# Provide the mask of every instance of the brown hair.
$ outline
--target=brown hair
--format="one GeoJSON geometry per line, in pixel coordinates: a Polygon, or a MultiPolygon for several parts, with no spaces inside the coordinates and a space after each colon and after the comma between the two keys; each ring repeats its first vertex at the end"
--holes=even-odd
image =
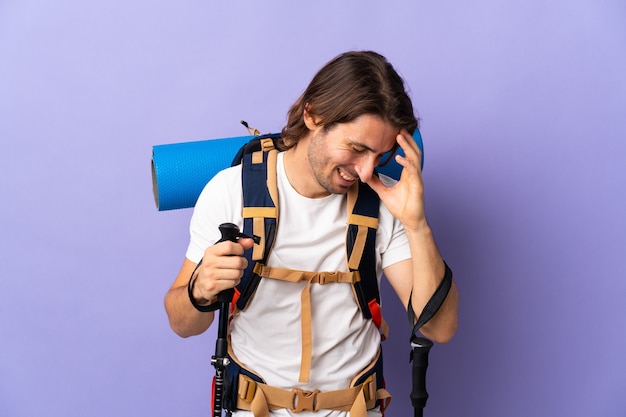
{"type": "Polygon", "coordinates": [[[327,131],[337,124],[350,122],[364,114],[376,115],[400,129],[405,129],[412,135],[418,125],[411,101],[405,89],[404,81],[385,57],[375,52],[369,51],[353,52],[342,53],[326,64],[314,77],[305,91],[291,107],[288,113],[287,125],[282,129],[282,144],[285,149],[291,148],[309,131],[304,122],[303,116],[305,108],[327,131]]]}

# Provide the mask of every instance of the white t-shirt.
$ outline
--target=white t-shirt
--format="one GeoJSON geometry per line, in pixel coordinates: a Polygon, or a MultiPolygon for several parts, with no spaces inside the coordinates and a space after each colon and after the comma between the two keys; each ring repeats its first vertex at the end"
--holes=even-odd
{"type": "MultiPolygon", "coordinates": [[[[380,335],[372,321],[364,318],[354,297],[351,284],[338,283],[322,285],[311,283],[312,357],[310,380],[306,383],[298,382],[302,350],[301,325],[301,294],[306,282],[294,283],[263,278],[246,310],[233,317],[230,327],[231,340],[235,355],[245,366],[263,378],[269,385],[289,389],[296,387],[309,390],[317,389],[324,391],[347,388],[352,378],[370,363],[376,355],[380,342],[380,335]]],[[[308,271],[347,271],[345,241],[347,221],[347,200],[345,195],[334,194],[321,198],[313,199],[302,196],[291,186],[285,174],[282,152],[277,161],[279,204],[278,228],[274,246],[267,262],[269,266],[308,271]]],[[[243,229],[241,183],[241,165],[220,171],[206,186],[198,198],[190,224],[191,240],[185,256],[195,263],[200,261],[206,248],[220,239],[219,224],[230,221],[243,229]]],[[[381,203],[376,243],[377,261],[377,276],[380,283],[383,268],[411,257],[402,226],[381,203]]],[[[315,417],[330,416],[345,416],[349,413],[323,410],[315,413],[315,417]]],[[[291,416],[290,410],[279,410],[272,415],[291,416]]],[[[381,179],[388,185],[395,181],[381,175],[381,179]]],[[[237,416],[251,415],[246,412],[236,412],[237,416]]],[[[297,417],[306,417],[309,413],[298,413],[297,417]]],[[[370,416],[381,415],[373,411],[370,416]]]]}

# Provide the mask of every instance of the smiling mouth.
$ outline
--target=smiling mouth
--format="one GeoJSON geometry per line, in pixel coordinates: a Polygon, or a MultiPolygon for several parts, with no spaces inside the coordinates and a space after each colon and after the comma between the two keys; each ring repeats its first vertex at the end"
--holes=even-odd
{"type": "Polygon", "coordinates": [[[346,181],[349,182],[354,182],[356,179],[356,177],[354,177],[348,174],[344,171],[342,169],[338,168],[338,172],[341,178],[346,181]]]}

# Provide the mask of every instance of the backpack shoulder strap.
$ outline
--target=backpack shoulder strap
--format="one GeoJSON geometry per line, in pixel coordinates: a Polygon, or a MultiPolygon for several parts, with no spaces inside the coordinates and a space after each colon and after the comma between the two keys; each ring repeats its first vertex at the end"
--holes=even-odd
{"type": "Polygon", "coordinates": [[[233,165],[242,163],[242,181],[243,203],[242,216],[244,220],[243,234],[260,236],[260,242],[244,252],[244,256],[248,259],[248,265],[239,284],[236,288],[233,303],[238,309],[243,310],[257,287],[260,277],[252,271],[257,262],[265,263],[274,241],[278,214],[278,198],[276,174],[276,160],[277,156],[276,143],[280,136],[278,133],[256,137],[241,148],[233,161],[233,165]]]}
{"type": "Polygon", "coordinates": [[[361,279],[354,284],[355,293],[364,317],[371,319],[381,331],[384,339],[388,333],[388,328],[382,317],[378,281],[376,273],[376,235],[378,226],[379,206],[380,201],[378,195],[366,184],[359,181],[348,191],[348,227],[346,239],[346,244],[348,267],[350,271],[358,271],[361,279]]]}

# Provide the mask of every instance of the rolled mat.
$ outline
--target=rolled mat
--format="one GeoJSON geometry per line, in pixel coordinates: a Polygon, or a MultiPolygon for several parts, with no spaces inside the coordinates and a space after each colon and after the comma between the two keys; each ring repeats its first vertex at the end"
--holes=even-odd
{"type": "MultiPolygon", "coordinates": [[[[242,136],[153,146],[152,163],[152,170],[153,192],[157,209],[163,211],[193,207],[199,195],[206,184],[218,172],[230,166],[238,150],[255,136],[242,136]]],[[[393,158],[387,165],[377,168],[379,172],[395,179],[399,179],[402,168],[393,158]]],[[[420,132],[417,128],[413,136],[422,152],[421,164],[423,169],[423,145],[420,132]]],[[[403,155],[401,148],[397,153],[403,155]]]]}

